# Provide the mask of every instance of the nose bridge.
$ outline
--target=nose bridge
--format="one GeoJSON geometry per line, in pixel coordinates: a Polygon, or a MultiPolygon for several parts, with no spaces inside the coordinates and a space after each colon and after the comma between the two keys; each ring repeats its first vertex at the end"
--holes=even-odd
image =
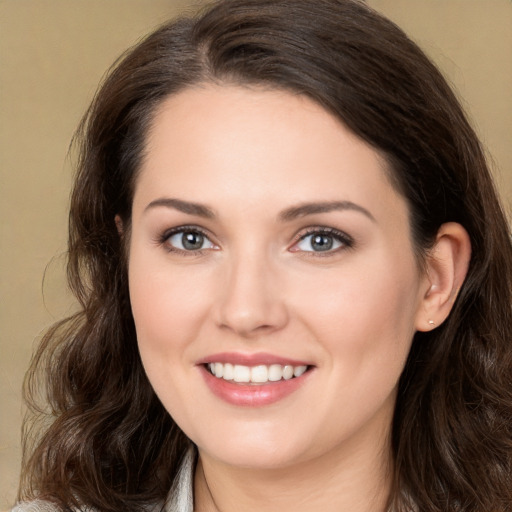
{"type": "Polygon", "coordinates": [[[226,262],[222,291],[218,307],[219,316],[218,321],[220,325],[246,337],[260,333],[273,331],[283,327],[287,320],[287,313],[284,297],[279,285],[278,273],[270,257],[264,251],[245,247],[232,253],[226,262]]]}

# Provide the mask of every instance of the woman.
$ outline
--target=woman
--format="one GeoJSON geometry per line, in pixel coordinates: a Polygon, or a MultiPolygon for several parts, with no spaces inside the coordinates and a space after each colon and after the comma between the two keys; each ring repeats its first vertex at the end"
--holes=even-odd
{"type": "Polygon", "coordinates": [[[29,400],[37,385],[36,370],[45,369],[47,396],[53,421],[27,450],[19,501],[18,510],[48,507],[58,509],[204,511],[208,510],[503,511],[512,509],[512,449],[511,246],[509,232],[478,141],[445,80],[417,47],[397,27],[357,0],[228,0],[213,5],[199,17],[169,23],[140,43],[116,65],[95,99],[80,129],[81,152],[70,214],[69,281],[84,310],[50,330],[36,354],[27,385],[29,400]]]}

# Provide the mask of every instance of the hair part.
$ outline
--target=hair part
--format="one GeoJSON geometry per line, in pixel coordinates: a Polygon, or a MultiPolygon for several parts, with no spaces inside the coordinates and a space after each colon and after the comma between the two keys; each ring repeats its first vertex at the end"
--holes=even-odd
{"type": "Polygon", "coordinates": [[[165,498],[190,443],[157,399],[142,369],[128,294],[126,251],[134,189],[144,156],[147,136],[156,110],[168,96],[202,83],[225,83],[282,89],[313,99],[386,158],[394,184],[410,205],[412,239],[419,255],[427,254],[442,223],[453,221],[463,225],[472,240],[472,257],[467,277],[446,323],[428,333],[417,333],[400,383],[392,433],[395,479],[389,504],[397,512],[418,508],[423,512],[504,512],[512,507],[512,329],[512,251],[509,231],[480,144],[448,84],[420,49],[395,25],[358,0],[219,0],[195,18],[182,18],[162,26],[119,60],[98,92],[79,129],[76,140],[80,151],[70,213],[68,281],[83,311],[52,328],[43,339],[27,376],[26,395],[33,412],[51,420],[33,447],[26,444],[21,499],[42,496],[66,507],[84,504],[105,511],[134,511],[165,498]],[[35,405],[38,370],[44,373],[49,412],[35,405]],[[119,237],[114,218],[121,217],[125,236],[119,237]]]}

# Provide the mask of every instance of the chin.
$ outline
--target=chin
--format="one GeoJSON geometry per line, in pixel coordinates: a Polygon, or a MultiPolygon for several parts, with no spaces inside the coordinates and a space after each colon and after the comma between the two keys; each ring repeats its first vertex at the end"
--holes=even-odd
{"type": "Polygon", "coordinates": [[[308,439],[312,438],[305,435],[303,440],[290,437],[289,432],[283,432],[281,436],[273,429],[266,435],[262,428],[256,432],[249,432],[244,435],[240,432],[226,432],[215,439],[208,435],[207,442],[203,443],[199,440],[197,444],[201,454],[210,457],[230,466],[257,470],[282,468],[290,466],[308,459],[308,454],[312,456],[313,447],[309,446],[308,439]]]}
{"type": "Polygon", "coordinates": [[[295,455],[285,452],[279,447],[266,447],[262,449],[256,446],[250,447],[242,447],[238,446],[233,450],[227,450],[220,453],[216,449],[214,454],[210,451],[200,449],[200,453],[216,459],[229,466],[240,468],[255,470],[268,470],[285,468],[294,465],[302,460],[295,455]]]}

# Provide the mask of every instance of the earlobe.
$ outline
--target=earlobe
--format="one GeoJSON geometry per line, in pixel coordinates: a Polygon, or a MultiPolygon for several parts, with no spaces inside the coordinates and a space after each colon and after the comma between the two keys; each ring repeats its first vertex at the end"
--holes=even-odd
{"type": "Polygon", "coordinates": [[[116,215],[114,219],[115,220],[115,224],[119,235],[122,239],[124,233],[124,229],[123,222],[120,216],[118,215],[116,215]]]}
{"type": "Polygon", "coordinates": [[[471,256],[471,244],[469,236],[464,227],[457,223],[451,222],[443,224],[440,228],[434,245],[427,257],[426,266],[426,284],[422,304],[418,311],[416,326],[417,331],[429,331],[441,324],[448,316],[466,276],[471,256]]]}

